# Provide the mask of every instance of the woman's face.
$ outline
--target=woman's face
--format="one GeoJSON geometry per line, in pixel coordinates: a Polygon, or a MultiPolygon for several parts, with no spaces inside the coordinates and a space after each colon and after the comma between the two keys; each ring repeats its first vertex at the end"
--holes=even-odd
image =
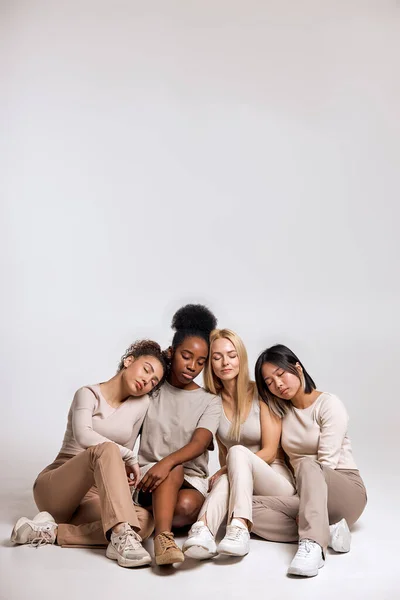
{"type": "Polygon", "coordinates": [[[187,337],[174,351],[172,362],[172,374],[175,381],[182,385],[187,385],[199,375],[203,369],[208,356],[208,345],[205,340],[199,337],[187,337]]]}
{"type": "Polygon", "coordinates": [[[239,358],[235,347],[231,341],[226,338],[219,338],[212,343],[210,351],[210,354],[212,369],[214,373],[221,381],[228,381],[234,379],[238,376],[240,368],[239,358]]]}
{"type": "Polygon", "coordinates": [[[152,356],[141,356],[137,358],[130,356],[124,360],[124,368],[122,376],[125,384],[129,391],[130,395],[138,397],[146,394],[152,390],[159,382],[162,378],[164,373],[163,367],[158,359],[152,356]]]}
{"type": "MultiPolygon", "coordinates": [[[[295,397],[295,396],[301,387],[301,381],[297,376],[271,363],[264,363],[262,366],[262,375],[265,383],[271,393],[279,398],[286,400],[290,400],[295,397]]],[[[296,368],[301,374],[301,367],[297,363],[296,368]]]]}

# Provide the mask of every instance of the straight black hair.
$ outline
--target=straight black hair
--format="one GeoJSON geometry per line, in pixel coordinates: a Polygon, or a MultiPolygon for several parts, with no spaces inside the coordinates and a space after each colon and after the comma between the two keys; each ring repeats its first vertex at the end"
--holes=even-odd
{"type": "Polygon", "coordinates": [[[259,396],[268,406],[273,413],[282,418],[287,412],[292,405],[290,401],[279,398],[272,394],[265,382],[262,373],[262,366],[266,363],[271,363],[284,370],[293,374],[303,383],[301,376],[296,368],[296,363],[301,366],[304,379],[304,390],[307,395],[317,388],[314,381],[308,373],[299,359],[289,348],[281,344],[277,344],[263,351],[258,358],[255,367],[255,378],[259,396]]]}

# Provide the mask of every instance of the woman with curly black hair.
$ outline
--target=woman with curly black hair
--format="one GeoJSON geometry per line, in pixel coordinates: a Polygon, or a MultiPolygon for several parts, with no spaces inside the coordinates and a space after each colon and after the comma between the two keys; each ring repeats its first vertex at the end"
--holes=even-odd
{"type": "Polygon", "coordinates": [[[82,387],[76,392],[69,412],[67,426],[62,447],[54,462],[40,473],[34,484],[34,499],[41,512],[33,520],[23,517],[18,520],[10,537],[14,543],[38,545],[50,543],[56,543],[62,546],[98,547],[107,545],[106,556],[124,567],[134,567],[151,563],[151,557],[141,545],[142,540],[151,534],[153,527],[151,516],[147,511],[133,505],[130,488],[138,482],[140,474],[137,458],[132,451],[149,404],[149,396],[164,382],[167,366],[166,357],[157,343],[145,339],[131,345],[122,358],[116,375],[104,383],[82,387]]]}
{"type": "Polygon", "coordinates": [[[175,542],[171,529],[194,523],[207,493],[208,485],[208,450],[219,424],[221,412],[221,399],[207,392],[193,381],[203,369],[209,353],[209,335],[216,326],[216,317],[203,305],[187,305],[178,310],[172,321],[172,326],[176,331],[169,352],[171,363],[170,372],[157,397],[152,400],[143,425],[139,453],[142,478],[138,486],[139,491],[138,500],[143,506],[152,506],[155,523],[155,557],[157,565],[165,565],[184,561],[184,555],[175,542]]]}

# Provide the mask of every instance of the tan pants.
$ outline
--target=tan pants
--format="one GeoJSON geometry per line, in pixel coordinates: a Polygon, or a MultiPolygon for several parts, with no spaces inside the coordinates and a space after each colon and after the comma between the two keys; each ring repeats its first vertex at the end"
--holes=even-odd
{"type": "Polygon", "coordinates": [[[246,519],[252,524],[252,500],[253,494],[280,496],[293,496],[295,492],[294,482],[290,472],[283,462],[277,461],[271,466],[247,448],[241,445],[235,445],[227,453],[227,475],[221,476],[213,487],[200,512],[202,516],[206,516],[207,525],[212,533],[216,535],[223,520],[228,512],[228,522],[234,517],[246,519]]]}
{"type": "Polygon", "coordinates": [[[324,466],[314,459],[304,457],[299,463],[295,471],[298,496],[289,498],[256,496],[253,499],[253,532],[269,541],[288,542],[294,542],[300,539],[310,539],[320,544],[325,555],[329,537],[329,524],[335,523],[344,518],[350,526],[356,522],[366,506],[367,498],[365,487],[358,470],[334,470],[324,466]]]}
{"type": "Polygon", "coordinates": [[[57,543],[62,546],[101,547],[108,545],[107,534],[117,523],[128,522],[144,539],[152,533],[154,527],[151,514],[144,509],[133,504],[124,464],[117,446],[110,441],[91,447],[75,456],[59,454],[53,463],[40,473],[34,485],[34,498],[39,510],[50,512],[58,524],[57,543]]]}

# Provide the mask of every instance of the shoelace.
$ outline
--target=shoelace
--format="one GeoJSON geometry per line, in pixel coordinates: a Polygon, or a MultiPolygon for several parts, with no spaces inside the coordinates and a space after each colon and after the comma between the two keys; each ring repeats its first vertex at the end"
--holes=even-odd
{"type": "Polygon", "coordinates": [[[191,535],[197,535],[203,532],[208,529],[207,528],[205,525],[193,525],[191,528],[191,535]]]}
{"type": "Polygon", "coordinates": [[[162,533],[160,538],[160,543],[163,551],[165,551],[171,548],[175,548],[176,544],[172,533],[162,533]]]}
{"type": "Polygon", "coordinates": [[[228,539],[236,541],[240,539],[242,535],[246,532],[246,530],[236,526],[228,526],[227,528],[227,532],[225,537],[228,539]]]}
{"type": "Polygon", "coordinates": [[[297,557],[304,558],[308,556],[312,549],[312,544],[314,543],[310,540],[306,539],[300,541],[299,547],[296,555],[297,557]]]}
{"type": "Polygon", "coordinates": [[[127,550],[131,549],[135,550],[141,547],[141,539],[134,530],[130,529],[126,529],[122,534],[117,536],[118,544],[118,548],[123,550],[127,550]]]}
{"type": "Polygon", "coordinates": [[[36,536],[30,541],[29,545],[32,547],[37,548],[42,545],[49,544],[53,543],[53,538],[51,532],[51,528],[47,527],[46,529],[42,528],[38,531],[36,536]]]}

